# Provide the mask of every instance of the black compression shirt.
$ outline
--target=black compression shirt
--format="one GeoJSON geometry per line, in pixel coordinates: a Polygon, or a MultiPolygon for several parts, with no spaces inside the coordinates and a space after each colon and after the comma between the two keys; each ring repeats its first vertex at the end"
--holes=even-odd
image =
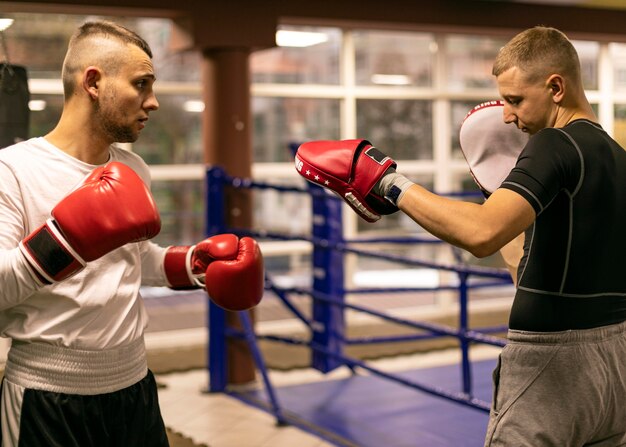
{"type": "Polygon", "coordinates": [[[626,152],[598,125],[586,120],[576,120],[562,129],[550,128],[541,131],[531,138],[521,154],[515,167],[501,186],[519,193],[532,205],[537,214],[536,222],[527,230],[523,257],[518,272],[518,288],[512,308],[509,325],[513,329],[533,331],[556,331],[591,328],[626,321],[626,152]]]}

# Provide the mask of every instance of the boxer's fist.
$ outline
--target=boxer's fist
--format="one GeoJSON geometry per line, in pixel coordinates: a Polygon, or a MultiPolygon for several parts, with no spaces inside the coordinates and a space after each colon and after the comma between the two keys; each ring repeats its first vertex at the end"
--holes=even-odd
{"type": "Polygon", "coordinates": [[[257,243],[254,239],[247,237],[239,239],[235,234],[223,234],[208,238],[194,246],[177,246],[168,248],[164,262],[164,267],[169,284],[173,289],[181,289],[205,287],[212,301],[224,309],[234,311],[249,309],[257,305],[263,296],[264,286],[264,266],[262,254],[257,243]]]}
{"type": "Polygon", "coordinates": [[[264,268],[262,255],[258,245],[254,239],[245,236],[237,242],[231,241],[222,241],[218,243],[211,242],[205,246],[206,252],[213,260],[207,267],[205,280],[206,290],[214,303],[227,310],[236,311],[248,309],[257,305],[263,296],[264,286],[264,268]]]}
{"type": "Polygon", "coordinates": [[[296,169],[305,179],[331,190],[344,199],[350,207],[356,211],[363,219],[369,222],[374,222],[380,219],[382,215],[391,214],[399,210],[395,203],[380,195],[375,187],[382,178],[396,167],[395,161],[371,145],[369,141],[363,140],[344,140],[342,141],[315,141],[304,143],[298,148],[295,158],[296,169]]]}
{"type": "Polygon", "coordinates": [[[86,264],[127,243],[140,241],[152,238],[159,232],[161,223],[158,211],[151,194],[141,178],[127,165],[117,162],[111,162],[105,166],[95,169],[80,185],[57,204],[51,213],[52,217],[22,241],[19,246],[29,263],[44,282],[50,283],[62,280],[82,270],[86,264]]]}
{"type": "Polygon", "coordinates": [[[528,136],[512,124],[506,124],[503,120],[503,109],[504,105],[502,101],[489,101],[478,105],[468,112],[461,125],[459,137],[461,149],[469,167],[473,179],[486,197],[495,191],[509,174],[528,140],[528,136]]]}

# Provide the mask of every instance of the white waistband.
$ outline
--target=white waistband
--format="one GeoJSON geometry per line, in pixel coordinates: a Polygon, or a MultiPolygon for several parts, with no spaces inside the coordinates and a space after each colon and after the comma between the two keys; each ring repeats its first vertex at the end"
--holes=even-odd
{"type": "Polygon", "coordinates": [[[41,343],[28,343],[13,341],[8,353],[4,377],[10,382],[26,388],[69,394],[89,395],[102,394],[117,391],[132,385],[145,377],[147,373],[147,365],[144,340],[141,338],[128,345],[113,349],[96,351],[74,349],[41,343]]]}

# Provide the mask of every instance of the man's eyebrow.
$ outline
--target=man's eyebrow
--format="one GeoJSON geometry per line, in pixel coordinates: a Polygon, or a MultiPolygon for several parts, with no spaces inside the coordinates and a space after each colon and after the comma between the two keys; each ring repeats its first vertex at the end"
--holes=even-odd
{"type": "Polygon", "coordinates": [[[147,73],[143,73],[139,74],[133,78],[138,80],[141,79],[149,79],[155,82],[156,80],[157,79],[155,74],[154,73],[146,72],[147,73]]]}

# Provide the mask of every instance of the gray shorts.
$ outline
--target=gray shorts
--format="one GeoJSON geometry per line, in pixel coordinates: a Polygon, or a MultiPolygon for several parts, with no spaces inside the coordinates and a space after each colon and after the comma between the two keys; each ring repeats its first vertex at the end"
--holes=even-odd
{"type": "Polygon", "coordinates": [[[530,332],[510,330],[508,334],[509,341],[502,351],[493,374],[494,384],[493,399],[485,446],[541,447],[545,446],[564,447],[594,446],[599,447],[626,446],[626,322],[618,324],[585,330],[575,330],[559,332],[530,332]]]}

